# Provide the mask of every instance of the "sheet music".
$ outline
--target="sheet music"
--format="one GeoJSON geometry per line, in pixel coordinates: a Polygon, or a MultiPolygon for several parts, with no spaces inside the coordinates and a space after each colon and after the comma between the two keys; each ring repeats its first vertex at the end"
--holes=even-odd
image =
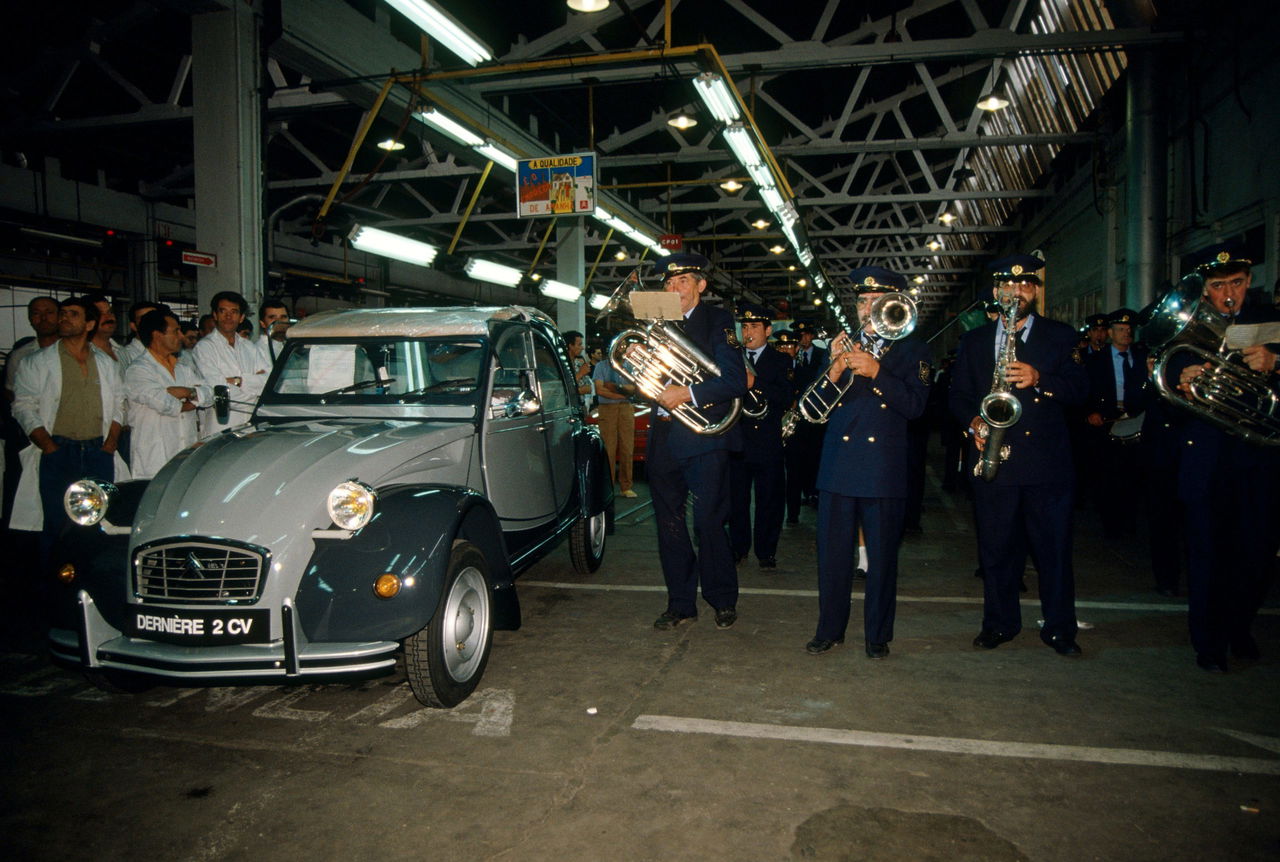
{"type": "Polygon", "coordinates": [[[679,295],[673,292],[661,291],[632,291],[629,296],[629,301],[636,318],[644,320],[679,320],[683,317],[680,305],[679,295]]]}
{"type": "Polygon", "coordinates": [[[1280,343],[1280,321],[1267,323],[1230,325],[1226,331],[1225,340],[1227,349],[1236,350],[1255,345],[1280,343]]]}

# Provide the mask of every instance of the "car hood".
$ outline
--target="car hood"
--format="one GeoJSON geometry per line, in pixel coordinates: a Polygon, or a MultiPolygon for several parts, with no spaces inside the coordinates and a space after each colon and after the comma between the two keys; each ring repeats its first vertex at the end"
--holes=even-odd
{"type": "Polygon", "coordinates": [[[310,544],[310,531],[333,526],[325,508],[328,494],[339,482],[355,479],[374,487],[428,481],[467,484],[468,446],[476,431],[470,422],[324,420],[248,426],[206,440],[180,453],[152,480],[140,504],[131,539],[131,546],[174,536],[201,536],[231,539],[276,550],[300,537],[310,544]]]}

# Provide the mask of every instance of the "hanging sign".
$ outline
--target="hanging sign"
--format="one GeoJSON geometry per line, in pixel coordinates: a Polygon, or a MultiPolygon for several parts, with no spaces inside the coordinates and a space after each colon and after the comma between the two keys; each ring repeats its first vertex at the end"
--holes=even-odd
{"type": "Polygon", "coordinates": [[[588,215],[594,213],[596,203],[595,158],[593,153],[518,160],[516,176],[519,217],[570,215],[588,215]]]}
{"type": "Polygon", "coordinates": [[[681,252],[683,249],[683,234],[664,234],[657,237],[661,247],[672,252],[681,252]]]}
{"type": "Polygon", "coordinates": [[[215,254],[207,253],[191,250],[184,250],[181,254],[182,263],[196,266],[207,267],[217,267],[217,258],[215,254]]]}

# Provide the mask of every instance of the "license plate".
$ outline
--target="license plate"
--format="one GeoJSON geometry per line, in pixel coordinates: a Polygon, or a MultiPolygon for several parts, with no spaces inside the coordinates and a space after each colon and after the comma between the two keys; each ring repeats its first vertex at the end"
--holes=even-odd
{"type": "Polygon", "coordinates": [[[130,607],[125,631],[129,636],[185,644],[229,644],[269,642],[269,609],[198,610],[142,609],[130,607]]]}

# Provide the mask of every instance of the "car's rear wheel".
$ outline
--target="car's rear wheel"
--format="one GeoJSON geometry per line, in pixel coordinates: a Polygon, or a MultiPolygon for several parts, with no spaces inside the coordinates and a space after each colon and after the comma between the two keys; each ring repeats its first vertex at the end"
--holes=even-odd
{"type": "Polygon", "coordinates": [[[598,569],[603,559],[608,528],[608,512],[602,511],[592,516],[578,519],[571,528],[569,539],[571,558],[575,570],[581,574],[590,574],[598,569]]]}
{"type": "Polygon", "coordinates": [[[492,640],[492,592],[488,566],[481,552],[473,544],[460,541],[454,543],[437,611],[426,627],[406,640],[404,647],[406,672],[411,689],[418,700],[428,707],[450,708],[464,701],[476,688],[487,664],[492,640]]]}
{"type": "Polygon", "coordinates": [[[135,694],[147,691],[154,687],[152,680],[145,675],[110,668],[83,669],[83,674],[88,681],[97,688],[103,691],[120,694],[135,694]]]}

